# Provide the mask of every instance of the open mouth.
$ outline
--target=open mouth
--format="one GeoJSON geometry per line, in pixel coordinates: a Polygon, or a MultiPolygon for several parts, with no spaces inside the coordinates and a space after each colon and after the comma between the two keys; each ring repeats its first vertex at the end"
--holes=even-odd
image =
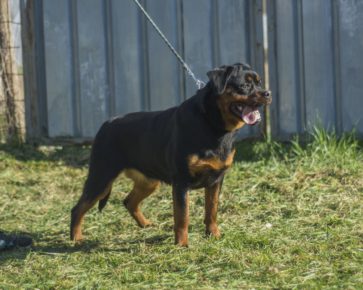
{"type": "Polygon", "coordinates": [[[260,113],[257,108],[257,107],[246,105],[239,102],[235,102],[237,103],[232,103],[230,107],[231,112],[239,118],[243,120],[246,124],[250,125],[254,125],[261,121],[261,117],[260,113]]]}

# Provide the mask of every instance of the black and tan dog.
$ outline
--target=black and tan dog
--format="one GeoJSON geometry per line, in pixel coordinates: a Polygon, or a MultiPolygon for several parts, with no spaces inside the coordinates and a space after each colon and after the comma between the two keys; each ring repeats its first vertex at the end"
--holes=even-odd
{"type": "Polygon", "coordinates": [[[70,234],[72,240],[82,240],[81,225],[85,213],[98,202],[100,211],[105,206],[111,192],[112,183],[121,172],[134,181],[134,187],[124,201],[125,206],[141,228],[151,224],[140,211],[140,202],[153,193],[161,181],[172,185],[174,216],[175,243],[187,247],[189,214],[188,208],[189,190],[199,188],[205,188],[205,222],[207,235],[219,237],[220,233],[217,224],[217,214],[218,198],[225,172],[232,164],[235,152],[234,145],[238,130],[246,124],[253,125],[261,120],[257,107],[271,103],[270,92],[262,89],[260,77],[248,65],[237,64],[230,66],[223,66],[208,72],[209,81],[206,86],[180,105],[163,111],[131,113],[123,117],[118,117],[104,123],[95,138],[90,159],[89,173],[81,196],[76,206],[72,209],[70,234]]]}

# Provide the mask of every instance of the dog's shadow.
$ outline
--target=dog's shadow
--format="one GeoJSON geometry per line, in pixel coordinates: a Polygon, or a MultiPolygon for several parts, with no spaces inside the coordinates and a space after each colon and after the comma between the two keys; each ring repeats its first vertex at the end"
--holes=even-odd
{"type": "Polygon", "coordinates": [[[97,240],[85,240],[79,243],[75,243],[58,237],[53,237],[48,235],[35,241],[35,245],[33,246],[32,251],[42,254],[49,255],[54,255],[69,254],[77,252],[91,252],[95,251],[110,252],[125,252],[127,253],[135,251],[134,246],[139,244],[154,245],[161,245],[166,240],[170,238],[169,236],[165,235],[157,235],[147,238],[136,239],[130,240],[123,240],[115,239],[111,241],[97,240]]]}
{"type": "Polygon", "coordinates": [[[104,252],[121,252],[130,253],[135,251],[135,245],[141,244],[154,245],[162,245],[165,240],[170,239],[170,237],[166,235],[156,235],[148,238],[128,240],[121,240],[115,239],[110,242],[98,240],[86,240],[75,244],[74,242],[68,241],[58,234],[57,233],[47,234],[38,233],[31,235],[34,240],[33,246],[24,249],[20,248],[15,248],[11,250],[0,252],[0,261],[13,260],[25,260],[30,253],[36,253],[40,255],[58,256],[80,252],[88,253],[101,251],[104,252]]]}

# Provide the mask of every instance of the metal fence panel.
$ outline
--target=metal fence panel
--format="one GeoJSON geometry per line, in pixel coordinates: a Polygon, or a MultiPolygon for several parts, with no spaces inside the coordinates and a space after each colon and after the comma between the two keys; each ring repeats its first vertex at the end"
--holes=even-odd
{"type": "Polygon", "coordinates": [[[121,114],[134,111],[140,111],[144,107],[145,101],[145,86],[144,77],[145,65],[143,50],[142,26],[141,17],[137,8],[132,1],[112,1],[112,10],[111,14],[112,20],[112,31],[111,35],[113,51],[113,55],[109,65],[114,69],[114,99],[115,109],[112,115],[116,113],[121,114]]]}
{"type": "MultiPolygon", "coordinates": [[[[215,66],[213,62],[213,49],[212,36],[213,30],[212,21],[212,1],[206,0],[194,1],[196,0],[183,0],[183,7],[184,39],[184,49],[186,62],[192,65],[191,67],[195,74],[205,81],[206,81],[206,72],[215,66]]],[[[196,88],[193,80],[186,75],[186,93],[188,97],[195,93],[196,88]]]]}
{"type": "Polygon", "coordinates": [[[78,0],[77,5],[78,48],[79,64],[80,98],[81,118],[81,132],[82,136],[92,136],[99,127],[102,122],[108,117],[108,109],[107,102],[109,90],[107,79],[105,36],[104,16],[103,11],[105,2],[97,0],[78,0]]]}
{"type": "Polygon", "coordinates": [[[71,47],[70,22],[68,21],[69,15],[69,3],[65,1],[49,0],[51,1],[44,1],[43,12],[44,10],[45,68],[47,77],[46,79],[47,101],[48,131],[50,136],[70,136],[74,134],[74,127],[72,91],[72,64],[70,56],[72,52],[71,47]]]}
{"type": "Polygon", "coordinates": [[[303,133],[314,125],[321,125],[328,129],[335,129],[338,133],[351,130],[354,126],[359,134],[363,135],[363,125],[361,109],[363,105],[362,90],[363,60],[360,56],[363,46],[363,14],[363,2],[355,1],[331,0],[327,1],[305,0],[294,1],[286,0],[268,1],[270,82],[274,97],[274,101],[271,107],[271,122],[273,135],[282,139],[288,139],[292,134],[303,133]]]}
{"type": "MultiPolygon", "coordinates": [[[[269,38],[271,41],[276,41],[276,67],[270,67],[270,72],[274,73],[271,77],[271,86],[273,93],[273,102],[271,107],[273,119],[274,130],[277,125],[285,133],[296,133],[299,129],[299,119],[298,102],[299,98],[298,77],[298,65],[296,51],[297,53],[296,24],[295,15],[292,13],[295,1],[287,1],[281,0],[276,2],[274,19],[276,22],[275,39],[269,38]]],[[[269,51],[272,52],[273,45],[269,45],[269,51]]]]}
{"type": "Polygon", "coordinates": [[[359,133],[363,136],[363,116],[362,112],[363,104],[363,60],[362,56],[363,46],[363,1],[355,0],[347,1],[341,0],[336,2],[339,20],[338,24],[339,44],[340,87],[339,85],[341,99],[340,102],[340,113],[343,130],[350,130],[355,126],[359,133]]]}
{"type": "MultiPolygon", "coordinates": [[[[31,16],[38,15],[40,19],[34,19],[34,29],[38,29],[36,36],[35,54],[40,56],[44,55],[44,59],[36,59],[38,77],[33,79],[42,79],[43,73],[45,82],[38,81],[36,90],[45,93],[29,99],[37,100],[39,110],[45,107],[43,121],[38,124],[46,128],[33,132],[43,132],[41,137],[60,138],[92,138],[103,121],[114,115],[124,114],[132,111],[164,109],[178,104],[196,92],[196,85],[186,74],[176,59],[131,0],[70,0],[66,1],[48,0],[35,0],[34,11],[24,13],[31,16]]],[[[226,1],[208,0],[145,0],[141,2],[175,47],[184,57],[198,77],[206,81],[206,72],[216,66],[238,62],[246,62],[252,64],[262,74],[263,67],[262,38],[262,26],[261,0],[226,1]]],[[[256,136],[261,130],[244,128],[242,136],[256,136]]],[[[23,7],[33,6],[26,3],[34,0],[23,0],[23,7]]]]}
{"type": "MultiPolygon", "coordinates": [[[[179,104],[182,99],[180,87],[182,85],[180,77],[183,72],[181,67],[179,67],[176,57],[174,56],[151,25],[147,25],[148,44],[147,55],[148,60],[149,86],[149,110],[156,110],[165,109],[179,104]]],[[[175,44],[176,48],[180,51],[181,46],[178,40],[178,16],[177,1],[163,0],[157,0],[152,2],[146,2],[146,7],[152,17],[158,24],[171,43],[175,44]]]]}
{"type": "Polygon", "coordinates": [[[334,69],[333,65],[334,55],[332,47],[333,40],[332,17],[331,10],[332,12],[331,2],[327,1],[304,1],[302,7],[303,50],[304,60],[303,64],[304,72],[304,87],[303,91],[305,95],[304,99],[305,105],[305,124],[308,128],[313,125],[321,122],[324,127],[328,128],[332,128],[336,125],[335,111],[334,88],[334,69]]]}

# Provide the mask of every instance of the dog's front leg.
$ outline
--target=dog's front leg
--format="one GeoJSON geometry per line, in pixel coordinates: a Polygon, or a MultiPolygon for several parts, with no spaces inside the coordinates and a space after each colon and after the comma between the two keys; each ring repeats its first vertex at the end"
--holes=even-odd
{"type": "Polygon", "coordinates": [[[216,238],[220,238],[220,232],[217,223],[217,215],[219,196],[221,189],[223,181],[223,178],[221,181],[210,186],[205,188],[205,218],[204,222],[206,226],[206,235],[208,236],[212,236],[216,238]]]}
{"type": "Polygon", "coordinates": [[[188,247],[188,235],[189,213],[189,195],[188,188],[179,184],[173,184],[173,198],[174,220],[175,244],[181,246],[188,247]]]}

